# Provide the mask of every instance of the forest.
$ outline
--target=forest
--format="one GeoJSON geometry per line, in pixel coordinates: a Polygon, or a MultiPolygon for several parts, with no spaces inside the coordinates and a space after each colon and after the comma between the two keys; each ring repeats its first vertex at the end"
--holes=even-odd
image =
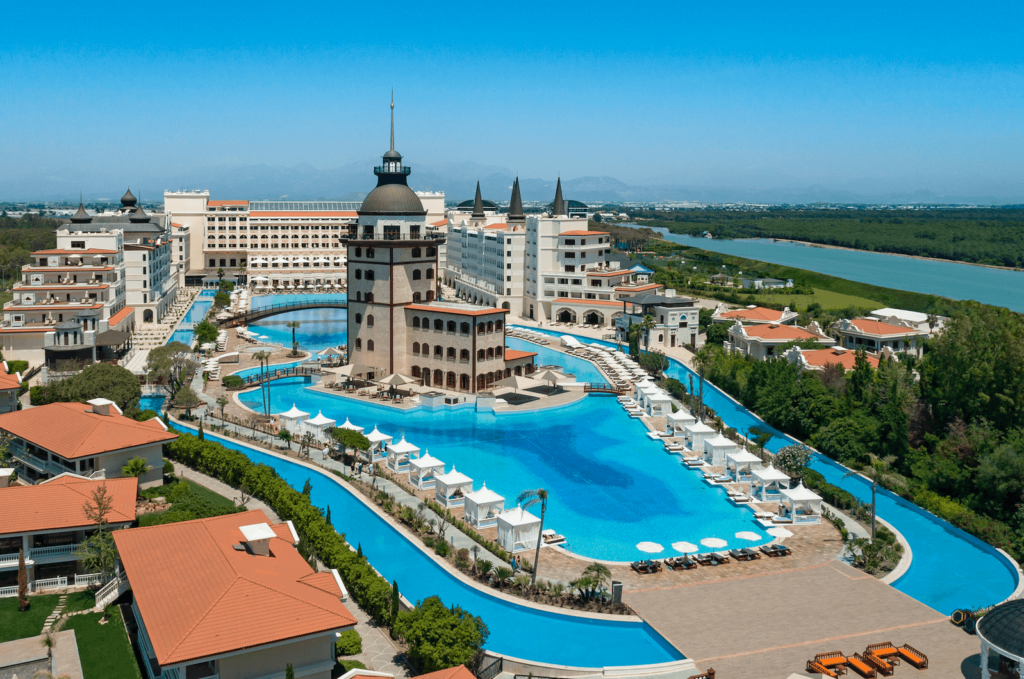
{"type": "Polygon", "coordinates": [[[718,238],[767,238],[788,239],[834,246],[999,266],[1024,268],[1024,207],[988,208],[892,210],[888,209],[800,210],[779,207],[758,211],[713,210],[631,211],[630,216],[646,226],[664,227],[675,233],[697,236],[706,231],[718,238]]]}
{"type": "Polygon", "coordinates": [[[22,265],[26,264],[30,261],[29,252],[56,247],[55,231],[59,222],[55,219],[45,218],[32,214],[27,214],[19,218],[0,216],[0,289],[6,289],[12,277],[16,277],[22,265]]]}

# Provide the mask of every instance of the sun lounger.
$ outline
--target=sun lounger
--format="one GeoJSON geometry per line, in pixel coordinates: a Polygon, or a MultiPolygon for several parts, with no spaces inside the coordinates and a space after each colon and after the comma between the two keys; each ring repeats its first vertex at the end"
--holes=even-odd
{"type": "Polygon", "coordinates": [[[694,559],[701,565],[712,565],[713,563],[717,563],[717,559],[715,558],[714,554],[710,553],[701,553],[696,555],[695,555],[694,559]]]}
{"type": "Polygon", "coordinates": [[[759,551],[751,548],[744,548],[740,550],[747,554],[749,559],[753,560],[754,559],[760,559],[761,555],[759,551]]]}
{"type": "Polygon", "coordinates": [[[790,555],[793,551],[788,547],[781,544],[776,544],[772,546],[774,550],[777,554],[781,556],[790,555]]]}
{"type": "Polygon", "coordinates": [[[864,655],[871,654],[883,659],[886,659],[894,656],[898,656],[898,649],[890,642],[883,642],[879,643],[873,644],[867,646],[864,655]]]}
{"type": "Polygon", "coordinates": [[[737,560],[742,561],[750,560],[752,558],[744,550],[740,549],[734,549],[729,552],[731,556],[737,560]]]}
{"type": "Polygon", "coordinates": [[[674,570],[686,570],[695,568],[698,566],[697,562],[686,556],[665,559],[665,565],[674,570]]]}
{"type": "Polygon", "coordinates": [[[856,653],[852,656],[848,656],[846,660],[849,667],[866,679],[874,679],[876,676],[876,671],[861,654],[856,653]]]}
{"type": "Polygon", "coordinates": [[[900,657],[913,666],[918,669],[926,669],[928,666],[928,659],[926,655],[905,643],[903,646],[898,648],[897,651],[900,657]]]}
{"type": "Polygon", "coordinates": [[[714,552],[714,557],[721,563],[726,563],[730,562],[730,557],[728,553],[724,552],[714,552]]]}
{"type": "MultiPolygon", "coordinates": [[[[807,660],[806,670],[808,673],[821,675],[834,678],[840,676],[840,672],[835,669],[832,669],[825,666],[814,660],[807,660]]],[[[843,672],[845,673],[845,668],[843,668],[843,672]]]]}
{"type": "Polygon", "coordinates": [[[831,676],[838,676],[846,674],[847,670],[846,668],[847,660],[841,651],[833,651],[824,653],[816,654],[813,661],[808,661],[808,670],[810,670],[810,665],[812,662],[832,672],[831,676]]]}
{"type": "Polygon", "coordinates": [[[860,656],[861,659],[875,670],[877,675],[885,676],[889,676],[893,675],[895,666],[899,661],[898,656],[893,657],[891,660],[882,659],[872,653],[868,653],[860,656]]]}

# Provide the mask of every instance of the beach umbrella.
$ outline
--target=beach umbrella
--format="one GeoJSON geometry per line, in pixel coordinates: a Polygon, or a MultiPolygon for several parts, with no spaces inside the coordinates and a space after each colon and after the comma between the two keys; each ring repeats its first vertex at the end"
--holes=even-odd
{"type": "Polygon", "coordinates": [[[700,551],[698,546],[688,542],[678,542],[671,545],[673,549],[684,554],[700,551]]]}
{"type": "Polygon", "coordinates": [[[540,386],[542,383],[534,379],[518,375],[512,375],[495,383],[496,386],[507,387],[513,387],[516,394],[519,388],[527,389],[540,386]]]}
{"type": "Polygon", "coordinates": [[[771,527],[766,530],[766,532],[774,537],[783,538],[783,539],[794,536],[792,532],[783,527],[771,527]]]}
{"type": "Polygon", "coordinates": [[[762,539],[762,536],[754,532],[750,531],[742,531],[736,533],[735,536],[736,538],[749,541],[758,541],[762,539]]]}
{"type": "Polygon", "coordinates": [[[532,375],[533,378],[539,380],[552,383],[552,390],[559,379],[565,379],[565,375],[556,371],[548,369],[532,375]]]}
{"type": "Polygon", "coordinates": [[[728,544],[725,540],[718,538],[705,538],[700,541],[700,545],[701,544],[710,548],[715,549],[720,549],[726,546],[728,544]]]}
{"type": "Polygon", "coordinates": [[[414,378],[408,377],[397,373],[393,373],[379,381],[379,384],[391,386],[402,386],[419,382],[419,380],[414,378]]]}
{"type": "Polygon", "coordinates": [[[664,548],[660,544],[652,542],[647,541],[641,542],[636,545],[636,548],[641,551],[647,553],[660,553],[664,548]]]}

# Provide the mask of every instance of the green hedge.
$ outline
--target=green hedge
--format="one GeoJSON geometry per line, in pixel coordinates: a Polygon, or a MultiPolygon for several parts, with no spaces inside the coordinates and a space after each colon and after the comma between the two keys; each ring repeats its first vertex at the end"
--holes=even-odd
{"type": "Polygon", "coordinates": [[[241,377],[237,375],[227,375],[221,379],[223,387],[230,389],[237,389],[243,387],[245,384],[245,380],[241,377]]]}
{"type": "Polygon", "coordinates": [[[182,433],[177,440],[167,445],[167,456],[237,488],[244,484],[254,496],[267,504],[284,520],[291,520],[300,536],[311,546],[326,566],[337,569],[350,594],[379,624],[391,624],[391,584],[373,570],[366,560],[350,549],[343,535],[338,533],[327,521],[319,509],[312,506],[308,497],[291,487],[269,466],[255,464],[243,454],[212,441],[201,441],[193,435],[182,433]]]}

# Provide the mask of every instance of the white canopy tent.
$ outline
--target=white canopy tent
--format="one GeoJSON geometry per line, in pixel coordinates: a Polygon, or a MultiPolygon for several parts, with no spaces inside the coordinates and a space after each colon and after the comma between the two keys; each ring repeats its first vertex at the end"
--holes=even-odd
{"type": "Polygon", "coordinates": [[[371,463],[385,458],[384,449],[394,438],[379,431],[376,425],[373,430],[366,436],[372,445],[368,454],[372,455],[371,463]]]}
{"type": "Polygon", "coordinates": [[[794,523],[820,523],[822,497],[805,487],[802,482],[794,489],[780,489],[784,504],[788,504],[788,514],[792,519],[794,523]]]}
{"type": "Polygon", "coordinates": [[[673,436],[683,435],[683,427],[687,424],[691,424],[696,422],[696,418],[686,409],[681,409],[676,412],[668,414],[666,420],[666,434],[673,436]]]}
{"type": "Polygon", "coordinates": [[[470,525],[478,529],[496,526],[498,515],[503,511],[504,497],[487,488],[485,482],[481,489],[465,494],[464,518],[470,525]]]}
{"type": "Polygon", "coordinates": [[[395,473],[407,473],[409,469],[409,460],[412,453],[417,453],[421,450],[416,446],[406,441],[403,434],[402,439],[396,444],[388,444],[387,468],[395,473]]]}
{"type": "Polygon", "coordinates": [[[352,424],[346,416],[345,422],[338,428],[352,430],[361,433],[364,431],[364,428],[360,426],[352,424]]]}
{"type": "Polygon", "coordinates": [[[778,499],[780,488],[789,488],[790,477],[783,472],[777,469],[771,464],[766,468],[756,469],[752,470],[753,479],[751,488],[752,494],[754,483],[759,487],[760,498],[762,502],[778,499]]]}
{"type": "Polygon", "coordinates": [[[714,436],[715,432],[713,428],[698,421],[690,424],[684,425],[683,430],[685,438],[690,444],[691,449],[696,452],[704,451],[704,439],[714,436]]]}
{"type": "Polygon", "coordinates": [[[726,470],[733,469],[733,477],[736,481],[747,480],[742,477],[745,470],[749,474],[756,469],[761,469],[763,465],[762,460],[756,455],[745,450],[742,450],[726,455],[726,470]]]}
{"type": "Polygon", "coordinates": [[[572,348],[580,348],[583,346],[575,337],[568,335],[563,335],[559,337],[561,346],[572,348]]]}
{"type": "Polygon", "coordinates": [[[442,473],[435,476],[435,500],[444,507],[448,509],[464,506],[465,494],[472,491],[473,482],[471,478],[457,471],[453,464],[453,469],[447,474],[442,473]]]}
{"type": "Polygon", "coordinates": [[[334,427],[336,424],[336,420],[328,418],[322,414],[319,410],[317,416],[306,420],[304,424],[305,431],[311,433],[320,441],[325,441],[329,438],[327,434],[327,429],[334,427]]]}
{"type": "Polygon", "coordinates": [[[515,553],[535,549],[539,539],[540,529],[540,519],[518,506],[502,512],[497,516],[498,540],[499,545],[509,553],[515,553]]]}
{"type": "Polygon", "coordinates": [[[278,415],[278,425],[279,429],[287,429],[291,434],[296,434],[301,431],[304,421],[309,417],[309,413],[301,411],[294,404],[290,410],[278,415]]]}
{"type": "Polygon", "coordinates": [[[736,443],[720,434],[704,439],[704,460],[713,466],[727,467],[727,458],[738,451],[738,447],[736,443]]]}
{"type": "Polygon", "coordinates": [[[435,480],[438,472],[443,473],[445,464],[444,462],[430,455],[428,450],[424,455],[414,458],[409,461],[409,482],[419,490],[428,490],[435,487],[435,480]]]}
{"type": "Polygon", "coordinates": [[[654,392],[647,395],[646,402],[646,410],[648,414],[653,417],[662,416],[671,414],[672,401],[671,396],[659,389],[654,392]]]}

